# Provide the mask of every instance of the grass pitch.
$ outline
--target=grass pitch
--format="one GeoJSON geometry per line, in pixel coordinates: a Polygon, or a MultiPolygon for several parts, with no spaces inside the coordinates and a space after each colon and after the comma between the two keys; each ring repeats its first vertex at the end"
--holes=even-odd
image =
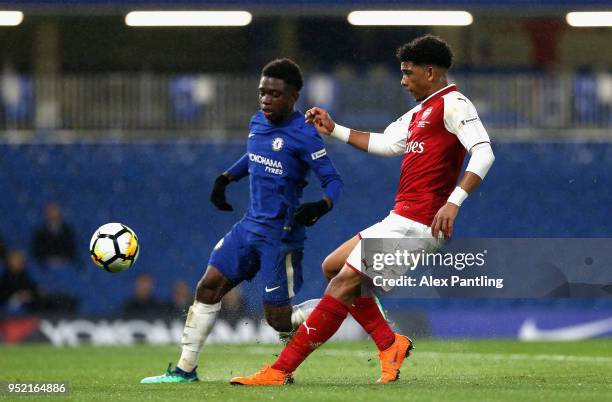
{"type": "MultiPolygon", "coordinates": [[[[280,387],[263,387],[254,388],[228,385],[231,376],[251,374],[262,367],[263,362],[272,362],[281,345],[207,345],[203,353],[199,373],[202,382],[193,384],[139,384],[140,379],[146,376],[162,374],[171,360],[175,364],[179,355],[179,347],[155,347],[151,346],[56,348],[45,346],[0,347],[0,381],[68,381],[71,393],[65,397],[49,396],[44,399],[86,401],[243,401],[262,400],[313,401],[517,401],[597,401],[612,400],[612,342],[605,340],[564,343],[523,343],[515,341],[448,341],[416,340],[416,350],[403,366],[400,382],[381,385],[374,383],[380,372],[375,346],[371,342],[327,344],[317,351],[295,372],[295,385],[280,387]]],[[[29,400],[33,398],[0,396],[0,400],[29,400]]]]}

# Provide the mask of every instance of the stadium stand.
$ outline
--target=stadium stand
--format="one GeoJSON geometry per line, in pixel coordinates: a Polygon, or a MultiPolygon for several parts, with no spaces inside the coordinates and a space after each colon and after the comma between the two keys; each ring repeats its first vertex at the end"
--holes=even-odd
{"type": "MultiPolygon", "coordinates": [[[[13,245],[27,244],[32,230],[38,223],[40,211],[48,200],[58,200],[64,207],[66,217],[79,229],[78,247],[84,265],[83,269],[43,269],[33,266],[31,271],[37,282],[53,291],[72,293],[80,296],[82,313],[103,315],[117,313],[132,290],[135,277],[144,272],[152,274],[157,282],[156,295],[162,300],[169,300],[173,282],[183,280],[194,285],[200,277],[212,247],[246,208],[248,195],[246,179],[229,187],[228,196],[236,210],[231,213],[218,212],[208,201],[212,180],[245,151],[242,143],[220,144],[186,141],[177,143],[99,144],[46,144],[0,145],[0,186],[9,190],[13,196],[4,198],[0,216],[4,235],[13,245]],[[89,263],[88,248],[89,237],[100,224],[111,221],[126,222],[138,233],[142,249],[136,268],[121,274],[121,280],[89,263]]],[[[611,237],[612,228],[601,223],[609,221],[609,204],[600,201],[612,199],[612,144],[592,142],[532,142],[528,143],[498,143],[494,145],[497,161],[491,175],[465,205],[456,225],[455,237],[611,237]]],[[[325,285],[319,268],[323,258],[344,239],[383,216],[391,208],[401,160],[374,157],[330,143],[329,152],[346,182],[345,192],[336,208],[317,225],[309,230],[306,246],[305,267],[307,285],[299,296],[300,300],[319,296],[325,285]]],[[[259,310],[259,288],[256,280],[242,289],[251,309],[259,310]]],[[[313,177],[304,199],[319,197],[318,184],[313,177]]]]}

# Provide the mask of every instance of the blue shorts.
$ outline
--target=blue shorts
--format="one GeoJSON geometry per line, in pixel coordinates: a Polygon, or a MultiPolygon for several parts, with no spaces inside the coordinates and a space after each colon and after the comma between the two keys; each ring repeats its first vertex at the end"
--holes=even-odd
{"type": "Polygon", "coordinates": [[[251,280],[260,270],[263,284],[262,295],[263,303],[275,306],[281,306],[290,305],[292,297],[300,290],[303,282],[302,273],[303,243],[294,244],[267,238],[244,229],[239,221],[232,228],[217,244],[211,254],[208,264],[220,270],[226,278],[236,285],[244,280],[251,280]]]}

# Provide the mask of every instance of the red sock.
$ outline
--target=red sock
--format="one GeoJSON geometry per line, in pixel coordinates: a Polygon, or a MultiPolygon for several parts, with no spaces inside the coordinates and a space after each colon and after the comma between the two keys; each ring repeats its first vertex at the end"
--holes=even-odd
{"type": "Polygon", "coordinates": [[[305,322],[299,328],[289,343],[283,350],[278,358],[272,367],[283,371],[289,373],[293,372],[309,355],[313,351],[319,346],[327,341],[339,328],[342,323],[348,315],[349,307],[339,300],[326,294],[324,296],[305,322]]]}
{"type": "Polygon", "coordinates": [[[394,343],[395,337],[394,333],[384,318],[373,297],[361,297],[355,299],[352,305],[349,309],[350,313],[355,319],[366,331],[372,338],[380,351],[385,350],[394,343]]]}

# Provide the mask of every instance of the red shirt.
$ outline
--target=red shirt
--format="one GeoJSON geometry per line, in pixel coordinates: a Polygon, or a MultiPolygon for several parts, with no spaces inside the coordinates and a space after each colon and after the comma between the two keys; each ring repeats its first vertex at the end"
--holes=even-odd
{"type": "Polygon", "coordinates": [[[394,212],[400,215],[426,225],[430,226],[436,213],[446,202],[457,183],[466,152],[478,143],[490,142],[488,135],[481,122],[473,105],[465,96],[458,92],[455,85],[450,85],[435,93],[387,127],[384,135],[374,134],[370,136],[368,152],[390,156],[403,154],[400,181],[395,201],[394,212]]]}
{"type": "Polygon", "coordinates": [[[393,212],[426,225],[430,226],[436,213],[446,202],[450,194],[456,186],[463,163],[466,151],[457,136],[446,129],[444,121],[444,100],[442,96],[457,89],[453,84],[432,96],[422,103],[420,109],[413,114],[408,124],[409,136],[406,142],[406,148],[402,163],[400,180],[393,212]]]}

